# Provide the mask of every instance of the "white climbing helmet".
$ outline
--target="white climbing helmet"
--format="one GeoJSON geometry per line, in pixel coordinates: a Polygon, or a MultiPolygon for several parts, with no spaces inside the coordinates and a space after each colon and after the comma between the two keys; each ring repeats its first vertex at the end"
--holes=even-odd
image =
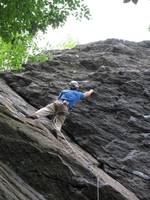
{"type": "Polygon", "coordinates": [[[69,84],[71,88],[73,88],[78,89],[79,87],[79,83],[76,81],[72,80],[69,84]]]}

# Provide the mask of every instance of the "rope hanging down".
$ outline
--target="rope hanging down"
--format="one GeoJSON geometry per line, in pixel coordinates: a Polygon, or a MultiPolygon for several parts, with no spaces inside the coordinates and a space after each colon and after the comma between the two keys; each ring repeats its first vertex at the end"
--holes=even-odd
{"type": "Polygon", "coordinates": [[[97,177],[97,200],[100,200],[99,191],[99,177],[97,177]]]}
{"type": "MultiPolygon", "coordinates": [[[[67,142],[67,140],[63,133],[60,131],[60,135],[64,138],[65,142],[66,142],[73,152],[73,153],[77,154],[76,153],[73,148],[69,142],[68,140],[67,142]]],[[[100,200],[99,187],[99,181],[100,183],[99,178],[98,176],[97,179],[97,199],[95,200],[100,200]]]]}

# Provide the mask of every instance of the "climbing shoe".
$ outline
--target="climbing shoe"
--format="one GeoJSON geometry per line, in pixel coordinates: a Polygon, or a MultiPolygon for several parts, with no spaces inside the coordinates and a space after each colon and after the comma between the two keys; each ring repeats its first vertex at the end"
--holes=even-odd
{"type": "Polygon", "coordinates": [[[32,115],[27,114],[26,117],[27,118],[33,119],[37,119],[39,118],[35,115],[34,114],[32,115]]]}

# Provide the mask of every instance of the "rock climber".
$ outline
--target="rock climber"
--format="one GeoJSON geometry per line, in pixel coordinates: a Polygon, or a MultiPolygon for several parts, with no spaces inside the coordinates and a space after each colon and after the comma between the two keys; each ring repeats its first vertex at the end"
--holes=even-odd
{"type": "MultiPolygon", "coordinates": [[[[66,117],[71,109],[76,106],[76,104],[83,100],[87,97],[91,96],[94,91],[93,89],[88,90],[90,91],[83,92],[79,91],[79,84],[78,82],[73,80],[69,83],[70,89],[65,89],[61,91],[56,101],[38,110],[32,114],[25,117],[29,118],[36,119],[43,116],[53,115],[54,117],[53,122],[54,130],[59,131],[61,131],[62,126],[66,118],[66,117]]],[[[56,132],[55,133],[56,135],[56,132]]]]}

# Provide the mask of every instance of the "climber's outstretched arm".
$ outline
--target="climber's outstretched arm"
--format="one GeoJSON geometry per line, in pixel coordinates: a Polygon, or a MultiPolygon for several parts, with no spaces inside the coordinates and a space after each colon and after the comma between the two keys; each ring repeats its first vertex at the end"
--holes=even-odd
{"type": "Polygon", "coordinates": [[[83,96],[87,97],[91,96],[93,94],[94,90],[92,89],[91,89],[83,94],[85,95],[83,96]]]}

